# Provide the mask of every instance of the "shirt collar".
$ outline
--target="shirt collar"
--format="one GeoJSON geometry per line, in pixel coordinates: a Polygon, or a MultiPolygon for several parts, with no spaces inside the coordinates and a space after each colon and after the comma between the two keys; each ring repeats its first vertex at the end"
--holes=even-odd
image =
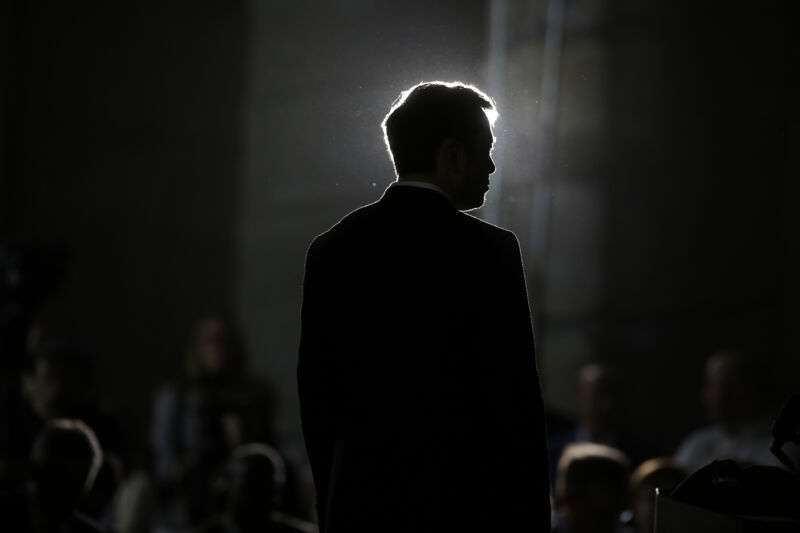
{"type": "Polygon", "coordinates": [[[452,200],[448,194],[440,187],[425,180],[426,176],[419,174],[410,174],[402,176],[402,180],[394,181],[388,188],[399,187],[411,187],[427,189],[435,191],[447,198],[452,204],[452,200]]]}

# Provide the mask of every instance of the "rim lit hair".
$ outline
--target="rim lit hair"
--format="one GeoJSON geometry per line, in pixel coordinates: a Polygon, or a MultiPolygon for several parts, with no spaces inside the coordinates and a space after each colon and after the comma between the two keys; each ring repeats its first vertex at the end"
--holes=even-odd
{"type": "Polygon", "coordinates": [[[630,468],[630,464],[624,453],[617,449],[605,445],[593,443],[578,443],[568,445],[563,452],[558,464],[555,485],[555,495],[560,498],[575,496],[586,483],[588,478],[593,475],[602,477],[612,482],[616,481],[621,492],[626,492],[628,487],[627,474],[630,468]]]}
{"type": "Polygon", "coordinates": [[[94,432],[89,426],[79,419],[73,419],[62,418],[49,421],[38,438],[35,446],[40,447],[45,446],[45,441],[55,439],[57,434],[68,435],[82,439],[86,447],[86,451],[88,455],[88,468],[82,486],[84,494],[88,494],[91,490],[99,473],[104,459],[104,455],[100,444],[94,432]]]}
{"type": "Polygon", "coordinates": [[[494,100],[475,86],[461,82],[430,81],[420,83],[402,92],[394,102],[381,124],[385,145],[398,176],[405,173],[434,171],[436,150],[445,138],[454,138],[464,141],[480,127],[477,110],[481,110],[491,129],[499,116],[494,100]]]}

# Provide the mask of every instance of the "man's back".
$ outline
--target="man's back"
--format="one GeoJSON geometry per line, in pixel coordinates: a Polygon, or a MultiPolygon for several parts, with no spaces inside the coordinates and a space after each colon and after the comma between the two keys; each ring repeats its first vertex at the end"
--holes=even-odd
{"type": "Polygon", "coordinates": [[[304,291],[303,324],[298,372],[304,431],[316,482],[323,532],[394,531],[447,531],[466,527],[513,526],[525,531],[544,531],[547,526],[547,477],[541,400],[534,361],[532,332],[518,245],[513,234],[459,212],[437,191],[400,186],[390,188],[380,201],[356,211],[314,241],[308,255],[304,291]]]}

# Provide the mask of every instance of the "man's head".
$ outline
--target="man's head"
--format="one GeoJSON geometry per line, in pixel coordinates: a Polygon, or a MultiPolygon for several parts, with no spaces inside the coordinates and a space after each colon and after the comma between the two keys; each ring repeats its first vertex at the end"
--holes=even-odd
{"type": "Polygon", "coordinates": [[[706,361],[703,395],[703,401],[708,419],[721,424],[731,430],[736,430],[739,426],[750,422],[759,415],[761,399],[760,388],[763,370],[751,356],[741,351],[727,349],[714,352],[706,361]]]}
{"type": "Polygon", "coordinates": [[[34,413],[43,420],[70,415],[90,399],[94,384],[94,361],[90,354],[75,344],[64,342],[53,342],[42,347],[34,356],[31,372],[23,377],[24,391],[34,413]]]}
{"type": "Polygon", "coordinates": [[[630,483],[635,526],[637,531],[641,533],[651,533],[654,529],[656,498],[656,488],[664,494],[669,494],[688,474],[669,457],[651,458],[638,466],[631,476],[630,483]]]}
{"type": "Polygon", "coordinates": [[[94,432],[85,424],[79,420],[69,419],[56,419],[47,423],[37,437],[31,452],[31,461],[34,472],[35,502],[37,513],[45,517],[54,518],[69,513],[91,490],[100,469],[103,459],[103,454],[94,432]]]}
{"type": "Polygon", "coordinates": [[[210,315],[200,319],[194,324],[189,341],[189,347],[187,355],[187,365],[189,373],[195,377],[206,376],[216,376],[226,374],[236,374],[242,371],[244,364],[244,355],[240,337],[231,320],[217,315],[210,315]]]}
{"type": "Polygon", "coordinates": [[[594,437],[598,437],[607,432],[613,431],[616,422],[614,418],[618,407],[617,388],[614,373],[604,365],[592,363],[581,367],[578,374],[577,391],[580,415],[580,421],[584,428],[594,437]]]}
{"type": "Polygon", "coordinates": [[[618,523],[620,513],[626,508],[628,494],[628,476],[629,464],[624,454],[618,450],[604,445],[586,443],[569,445],[564,451],[558,463],[555,485],[556,505],[571,531],[584,533],[593,532],[602,533],[614,531],[618,523]]]}
{"type": "Polygon", "coordinates": [[[490,154],[494,139],[491,127],[498,114],[491,98],[474,87],[460,83],[428,82],[419,84],[404,92],[394,104],[382,123],[386,143],[400,180],[409,175],[423,175],[447,192],[459,210],[473,209],[481,206],[488,188],[489,175],[496,170],[490,154]]]}
{"type": "Polygon", "coordinates": [[[286,474],[284,461],[276,450],[266,444],[252,443],[238,447],[224,472],[224,492],[226,493],[225,512],[244,530],[259,529],[251,527],[259,524],[263,527],[265,518],[280,504],[286,481],[286,474]]]}

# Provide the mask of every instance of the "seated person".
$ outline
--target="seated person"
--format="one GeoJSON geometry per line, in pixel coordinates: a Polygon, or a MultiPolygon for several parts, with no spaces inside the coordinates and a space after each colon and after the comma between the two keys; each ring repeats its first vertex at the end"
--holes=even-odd
{"type": "MultiPolygon", "coordinates": [[[[83,511],[97,521],[109,525],[116,521],[113,501],[121,487],[126,487],[131,472],[130,449],[117,418],[103,408],[96,394],[96,371],[94,358],[89,352],[73,342],[41,340],[31,346],[31,368],[23,377],[23,391],[33,417],[32,424],[36,431],[53,419],[69,419],[80,420],[90,427],[103,450],[103,460],[91,495],[84,503],[83,511]]],[[[129,509],[137,508],[140,502],[129,499],[129,509]]]]}
{"type": "Polygon", "coordinates": [[[273,442],[272,419],[274,400],[271,389],[264,383],[250,375],[247,369],[247,359],[240,333],[232,321],[213,315],[197,321],[189,335],[185,376],[160,388],[155,397],[150,435],[156,481],[160,494],[160,511],[157,521],[176,530],[204,523],[208,518],[209,485],[213,476],[224,465],[234,446],[242,442],[273,442]]]}
{"type": "Polygon", "coordinates": [[[752,357],[740,351],[722,350],[713,354],[708,358],[705,369],[705,381],[702,396],[707,418],[713,423],[689,434],[679,446],[674,457],[678,464],[691,471],[695,470],[717,459],[732,459],[743,463],[779,466],[779,461],[769,452],[772,441],[769,419],[765,412],[762,391],[763,382],[761,378],[763,371],[752,357]]]}
{"type": "Polygon", "coordinates": [[[234,451],[232,458],[215,484],[218,491],[221,508],[219,514],[205,527],[200,530],[206,533],[247,533],[254,532],[277,533],[311,533],[317,531],[313,525],[275,510],[280,506],[285,487],[286,477],[286,469],[282,459],[276,450],[266,444],[252,443],[241,446],[234,451]]]}
{"type": "Polygon", "coordinates": [[[663,494],[669,494],[686,476],[686,472],[678,466],[669,458],[653,458],[639,465],[631,476],[631,493],[632,499],[633,521],[637,533],[653,533],[655,524],[655,508],[656,488],[663,494]]]}
{"type": "Polygon", "coordinates": [[[79,419],[91,427],[100,441],[105,451],[123,448],[123,439],[119,425],[115,418],[101,407],[95,394],[96,384],[95,359],[89,352],[73,342],[59,341],[42,342],[31,355],[32,363],[30,371],[23,375],[23,389],[24,395],[39,426],[52,419],[59,418],[79,419]]]}
{"type": "Polygon", "coordinates": [[[618,376],[614,371],[605,365],[597,363],[582,366],[578,372],[576,387],[578,406],[578,420],[575,426],[559,432],[550,428],[549,442],[551,479],[555,478],[555,468],[565,447],[574,443],[594,443],[606,445],[620,450],[635,464],[658,454],[648,444],[625,431],[621,422],[624,417],[621,399],[622,385],[618,376]]]}
{"type": "Polygon", "coordinates": [[[101,531],[100,526],[78,510],[85,502],[91,492],[101,467],[103,454],[94,432],[80,420],[56,419],[48,422],[36,438],[31,455],[33,486],[31,508],[31,521],[33,530],[37,532],[92,532],[101,531]]]}
{"type": "Polygon", "coordinates": [[[558,464],[555,485],[555,506],[558,516],[553,531],[559,533],[618,533],[625,530],[620,520],[620,514],[626,509],[628,502],[628,481],[629,463],[624,454],[618,450],[604,445],[586,443],[569,445],[564,451],[558,464]]]}

